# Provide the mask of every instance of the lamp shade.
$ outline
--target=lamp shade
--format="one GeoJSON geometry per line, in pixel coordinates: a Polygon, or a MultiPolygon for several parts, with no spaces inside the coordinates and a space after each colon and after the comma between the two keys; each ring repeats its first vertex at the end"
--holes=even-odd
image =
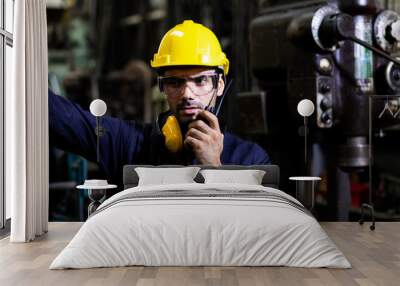
{"type": "Polygon", "coordinates": [[[303,99],[298,103],[297,108],[298,113],[302,116],[305,117],[311,116],[314,112],[315,107],[312,101],[308,99],[303,99]]]}
{"type": "Polygon", "coordinates": [[[105,102],[103,100],[99,99],[96,99],[92,101],[90,105],[90,111],[92,115],[99,117],[103,116],[106,112],[107,110],[107,106],[105,102]]]}

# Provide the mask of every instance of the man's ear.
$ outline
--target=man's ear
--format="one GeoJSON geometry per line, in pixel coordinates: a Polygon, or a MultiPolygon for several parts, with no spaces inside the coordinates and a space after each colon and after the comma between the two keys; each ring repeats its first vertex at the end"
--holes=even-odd
{"type": "Polygon", "coordinates": [[[218,84],[217,96],[221,96],[223,94],[225,86],[225,83],[221,75],[220,75],[219,79],[218,84]]]}

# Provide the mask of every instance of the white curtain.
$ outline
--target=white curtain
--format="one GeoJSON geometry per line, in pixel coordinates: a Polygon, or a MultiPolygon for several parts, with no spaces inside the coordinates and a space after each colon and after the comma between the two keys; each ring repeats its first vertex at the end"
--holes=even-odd
{"type": "Polygon", "coordinates": [[[14,33],[14,46],[13,50],[14,62],[12,87],[13,92],[6,97],[6,111],[5,116],[6,128],[6,157],[6,188],[11,189],[11,233],[10,242],[28,242],[48,231],[48,225],[48,97],[48,82],[46,4],[46,0],[19,0],[15,2],[14,33]]]}

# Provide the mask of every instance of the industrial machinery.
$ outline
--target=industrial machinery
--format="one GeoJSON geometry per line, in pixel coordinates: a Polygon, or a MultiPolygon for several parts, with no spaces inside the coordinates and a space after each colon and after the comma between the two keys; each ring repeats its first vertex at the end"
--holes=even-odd
{"type": "MultiPolygon", "coordinates": [[[[250,44],[251,66],[259,86],[267,94],[266,105],[267,122],[270,140],[274,141],[279,148],[269,150],[274,160],[282,166],[283,176],[288,176],[300,171],[292,160],[301,158],[301,141],[296,141],[299,118],[296,111],[297,102],[305,98],[312,100],[316,107],[315,116],[311,118],[313,127],[311,136],[313,142],[321,145],[331,165],[342,170],[367,167],[369,163],[369,114],[375,114],[380,106],[369,109],[370,98],[376,94],[393,95],[400,93],[400,63],[394,56],[400,49],[400,15],[393,11],[383,9],[377,0],[338,0],[334,1],[305,1],[295,4],[271,6],[261,12],[250,24],[250,44]]],[[[337,195],[330,201],[336,205],[337,195]]]]}

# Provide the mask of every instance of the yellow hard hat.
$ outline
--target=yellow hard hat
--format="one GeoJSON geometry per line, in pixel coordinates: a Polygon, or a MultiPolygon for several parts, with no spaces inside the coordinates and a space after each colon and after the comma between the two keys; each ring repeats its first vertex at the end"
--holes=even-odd
{"type": "Polygon", "coordinates": [[[186,20],[181,24],[177,25],[166,33],[161,41],[158,51],[151,62],[151,66],[155,68],[160,68],[178,66],[203,66],[218,67],[222,69],[225,75],[228,73],[229,67],[229,61],[226,56],[222,51],[219,41],[213,32],[206,27],[190,20],[186,20]]]}

